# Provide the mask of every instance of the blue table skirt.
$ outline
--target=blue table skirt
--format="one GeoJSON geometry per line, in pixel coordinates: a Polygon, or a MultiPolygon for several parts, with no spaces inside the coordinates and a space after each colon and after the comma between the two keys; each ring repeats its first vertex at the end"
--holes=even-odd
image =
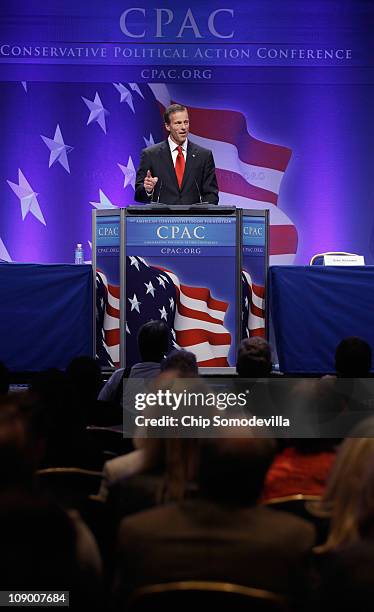
{"type": "Polygon", "coordinates": [[[50,265],[32,264],[0,263],[0,359],[13,371],[37,371],[52,367],[65,368],[74,356],[93,355],[93,282],[92,267],[88,265],[77,265],[55,264],[50,265]]]}
{"type": "Polygon", "coordinates": [[[275,335],[280,369],[287,373],[321,373],[334,371],[334,355],[337,344],[346,336],[358,336],[366,340],[374,350],[374,266],[331,267],[309,266],[274,266],[269,269],[269,300],[275,335]]]}

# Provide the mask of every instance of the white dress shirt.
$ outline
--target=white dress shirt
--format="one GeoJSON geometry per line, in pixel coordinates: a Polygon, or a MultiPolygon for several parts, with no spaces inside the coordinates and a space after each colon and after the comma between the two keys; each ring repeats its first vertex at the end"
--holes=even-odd
{"type": "MultiPolygon", "coordinates": [[[[177,155],[178,155],[178,145],[172,140],[170,136],[169,135],[168,140],[168,141],[173,161],[174,167],[175,167],[177,155]]],[[[186,163],[187,153],[187,147],[188,143],[187,138],[184,143],[180,145],[182,148],[182,152],[186,163]]]]}

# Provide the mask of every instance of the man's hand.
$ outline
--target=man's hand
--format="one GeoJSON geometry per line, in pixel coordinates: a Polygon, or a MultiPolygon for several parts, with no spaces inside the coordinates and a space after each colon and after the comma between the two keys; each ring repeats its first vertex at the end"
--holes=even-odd
{"type": "Polygon", "coordinates": [[[144,187],[147,193],[149,193],[153,192],[155,186],[158,180],[158,177],[152,177],[150,170],[148,170],[146,175],[144,179],[144,187]]]}

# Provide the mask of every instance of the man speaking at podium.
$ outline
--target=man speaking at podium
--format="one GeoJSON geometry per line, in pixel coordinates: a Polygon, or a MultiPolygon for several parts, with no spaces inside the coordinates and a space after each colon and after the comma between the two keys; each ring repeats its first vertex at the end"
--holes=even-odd
{"type": "Polygon", "coordinates": [[[218,187],[215,172],[215,166],[213,156],[211,151],[188,141],[189,125],[189,119],[186,107],[178,104],[173,104],[167,108],[164,114],[165,127],[169,134],[168,140],[143,149],[136,178],[135,200],[144,203],[157,203],[181,205],[187,205],[201,203],[218,204],[218,187]]]}

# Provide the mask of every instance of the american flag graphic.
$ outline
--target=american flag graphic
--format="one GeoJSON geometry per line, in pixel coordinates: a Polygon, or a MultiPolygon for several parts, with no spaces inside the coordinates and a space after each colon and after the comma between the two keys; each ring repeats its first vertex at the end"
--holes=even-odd
{"type": "Polygon", "coordinates": [[[119,366],[120,359],[119,355],[120,335],[120,287],[109,284],[106,275],[98,270],[96,273],[96,356],[102,366],[106,366],[110,367],[119,366]]]}
{"type": "MultiPolygon", "coordinates": [[[[291,149],[284,146],[264,142],[255,138],[248,132],[246,119],[242,113],[236,111],[207,108],[195,108],[188,106],[191,129],[189,136],[190,140],[213,151],[220,194],[220,204],[237,206],[244,208],[261,210],[268,209],[270,216],[269,265],[292,264],[297,250],[298,238],[296,227],[278,206],[278,199],[281,183],[292,153],[291,149]]],[[[172,102],[167,87],[162,84],[150,84],[151,88],[162,112],[172,102]]]]}
{"type": "Polygon", "coordinates": [[[231,335],[224,326],[224,318],[228,308],[228,303],[213,298],[207,288],[190,287],[181,283],[176,275],[167,269],[163,272],[170,278],[176,290],[176,308],[174,320],[174,329],[176,337],[176,342],[179,347],[193,352],[196,356],[199,367],[229,367],[227,358],[231,343],[231,335]]]}
{"type": "Polygon", "coordinates": [[[265,337],[265,290],[263,286],[253,283],[250,274],[246,271],[242,270],[242,338],[253,336],[265,337]]]}
{"type": "MultiPolygon", "coordinates": [[[[228,307],[228,303],[214,298],[208,288],[189,286],[181,283],[177,275],[171,270],[149,264],[144,258],[130,255],[127,259],[127,285],[132,289],[126,296],[126,365],[129,366],[140,360],[137,344],[137,333],[141,325],[152,319],[164,320],[171,330],[169,348],[181,348],[192,351],[196,355],[199,366],[224,367],[229,365],[227,359],[231,344],[231,335],[224,326],[224,320],[228,307]]],[[[119,288],[110,285],[103,273],[97,273],[97,355],[101,362],[106,360],[107,365],[119,365],[119,288]]]]}

